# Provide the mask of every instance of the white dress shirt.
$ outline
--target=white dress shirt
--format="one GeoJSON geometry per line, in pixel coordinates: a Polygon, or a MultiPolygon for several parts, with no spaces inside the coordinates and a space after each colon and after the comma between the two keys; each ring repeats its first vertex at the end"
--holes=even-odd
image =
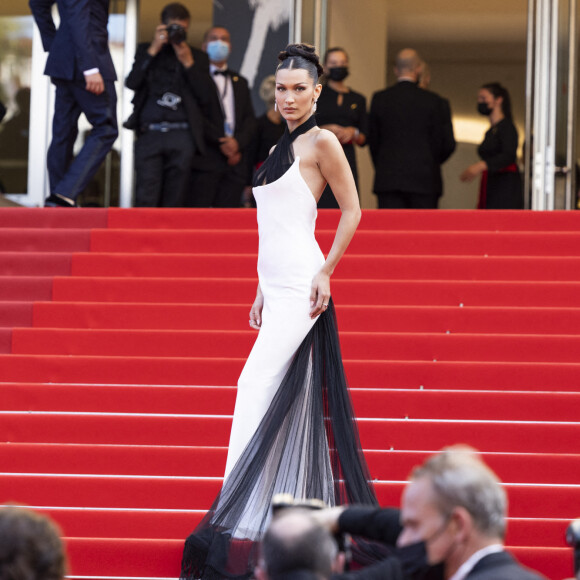
{"type": "Polygon", "coordinates": [[[502,552],[504,549],[503,545],[499,544],[493,544],[476,552],[462,564],[452,577],[448,580],[465,580],[478,562],[486,556],[495,553],[502,552]]]}
{"type": "Polygon", "coordinates": [[[235,103],[232,80],[230,75],[214,74],[217,71],[223,71],[227,70],[227,66],[220,68],[210,63],[210,73],[217,88],[225,120],[224,125],[224,133],[229,136],[233,136],[235,129],[235,103]]]}

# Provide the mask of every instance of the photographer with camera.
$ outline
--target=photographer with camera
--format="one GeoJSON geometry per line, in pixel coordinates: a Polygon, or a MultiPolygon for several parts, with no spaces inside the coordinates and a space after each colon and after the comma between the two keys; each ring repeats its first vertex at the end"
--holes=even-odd
{"type": "Polygon", "coordinates": [[[136,196],[135,205],[139,207],[182,207],[188,189],[191,167],[196,153],[204,153],[203,118],[200,107],[206,106],[210,93],[209,61],[205,53],[188,45],[186,39],[191,16],[186,7],[178,3],[172,3],[165,6],[161,13],[161,24],[157,26],[152,42],[140,44],[137,49],[134,65],[125,82],[127,87],[135,91],[134,113],[123,126],[136,131],[137,139],[135,146],[136,196]]]}

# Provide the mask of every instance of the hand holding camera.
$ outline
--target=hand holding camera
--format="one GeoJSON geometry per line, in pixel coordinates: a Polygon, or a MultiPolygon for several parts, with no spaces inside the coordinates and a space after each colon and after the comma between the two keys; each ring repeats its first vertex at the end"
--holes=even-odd
{"type": "Polygon", "coordinates": [[[151,56],[156,56],[164,46],[169,43],[173,46],[176,55],[178,59],[185,68],[193,67],[194,61],[190,47],[186,42],[187,33],[185,28],[179,24],[175,23],[171,23],[167,25],[161,24],[156,27],[154,38],[150,46],[148,51],[151,56]]]}

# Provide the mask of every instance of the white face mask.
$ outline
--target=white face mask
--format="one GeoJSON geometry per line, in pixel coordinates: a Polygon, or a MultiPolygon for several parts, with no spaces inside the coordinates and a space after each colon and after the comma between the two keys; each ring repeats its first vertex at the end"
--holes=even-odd
{"type": "Polygon", "coordinates": [[[209,57],[210,61],[215,62],[222,62],[227,60],[230,54],[230,46],[228,43],[221,40],[213,40],[215,41],[210,41],[207,45],[206,51],[209,57]]]}

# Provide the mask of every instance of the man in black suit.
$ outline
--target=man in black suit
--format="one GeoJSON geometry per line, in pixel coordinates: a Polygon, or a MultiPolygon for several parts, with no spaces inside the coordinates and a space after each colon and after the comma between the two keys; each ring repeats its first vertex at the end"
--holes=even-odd
{"type": "Polygon", "coordinates": [[[249,181],[250,165],[246,153],[252,141],[255,128],[255,118],[247,80],[228,68],[227,63],[231,49],[231,43],[229,31],[222,27],[213,27],[205,33],[203,48],[208,53],[213,90],[208,104],[204,109],[204,129],[207,154],[194,160],[191,193],[191,205],[195,207],[240,207],[243,188],[249,181]]]}
{"type": "MultiPolygon", "coordinates": [[[[401,531],[396,520],[396,510],[376,510],[372,508],[337,508],[316,514],[331,530],[362,535],[392,545],[396,542],[399,551],[394,555],[401,560],[404,575],[369,574],[381,568],[369,568],[360,572],[360,580],[379,578],[441,578],[445,580],[542,580],[542,576],[521,566],[503,547],[506,526],[507,498],[498,478],[481,460],[474,449],[463,446],[449,447],[430,457],[412,472],[410,481],[403,493],[400,514],[401,531]]],[[[392,565],[392,555],[388,561],[392,565]]]]}
{"type": "Polygon", "coordinates": [[[420,88],[417,83],[422,61],[415,50],[403,49],[397,57],[395,71],[398,81],[395,85],[374,94],[371,105],[369,120],[370,127],[368,140],[375,169],[374,193],[378,196],[378,206],[385,209],[404,208],[437,208],[438,199],[442,192],[440,165],[447,160],[455,148],[449,103],[436,94],[420,88]]]}
{"type": "Polygon", "coordinates": [[[30,0],[29,4],[40,33],[45,51],[49,53],[45,70],[56,87],[55,107],[53,120],[52,141],[47,154],[47,162],[50,185],[50,194],[44,205],[70,207],[75,205],[76,197],[88,184],[111,148],[118,134],[116,111],[117,100],[114,83],[116,74],[108,46],[108,32],[109,0],[30,0]],[[73,147],[78,134],[78,119],[83,112],[93,128],[79,153],[73,161],[73,147]],[[56,2],[61,22],[57,30],[50,11],[56,2]]]}
{"type": "Polygon", "coordinates": [[[205,151],[203,132],[203,118],[200,107],[207,105],[212,84],[209,75],[209,62],[206,54],[188,45],[186,41],[187,31],[190,24],[190,14],[186,7],[179,3],[171,3],[164,7],[161,13],[161,24],[157,26],[152,43],[141,43],[137,48],[134,65],[125,82],[127,87],[135,91],[134,112],[124,126],[136,130],[137,138],[135,146],[136,190],[135,205],[139,207],[179,207],[185,203],[194,155],[205,151]]]}

